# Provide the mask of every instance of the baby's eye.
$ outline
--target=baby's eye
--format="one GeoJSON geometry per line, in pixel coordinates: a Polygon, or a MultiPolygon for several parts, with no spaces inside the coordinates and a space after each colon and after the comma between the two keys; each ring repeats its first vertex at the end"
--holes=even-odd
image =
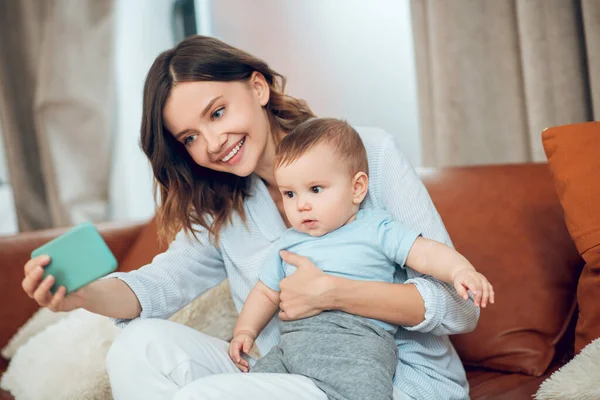
{"type": "Polygon", "coordinates": [[[214,111],[211,117],[213,118],[211,119],[219,119],[223,116],[225,108],[223,107],[220,108],[214,111]]]}
{"type": "Polygon", "coordinates": [[[311,192],[317,194],[322,192],[323,191],[323,187],[319,186],[314,186],[310,188],[311,192]]]}
{"type": "Polygon", "coordinates": [[[191,144],[196,140],[197,136],[197,135],[193,134],[195,135],[190,135],[185,138],[183,142],[184,145],[187,146],[191,144]]]}
{"type": "Polygon", "coordinates": [[[291,199],[292,198],[294,197],[294,192],[290,191],[287,191],[283,192],[284,196],[291,199]]]}

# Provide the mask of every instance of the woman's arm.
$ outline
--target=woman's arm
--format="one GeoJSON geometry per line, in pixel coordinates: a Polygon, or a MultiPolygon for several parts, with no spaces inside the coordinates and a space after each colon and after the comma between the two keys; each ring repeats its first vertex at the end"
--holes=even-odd
{"type": "MultiPolygon", "coordinates": [[[[379,282],[354,281],[348,279],[340,278],[338,282],[332,283],[331,303],[327,305],[331,309],[337,309],[352,314],[383,321],[400,326],[414,326],[423,322],[425,315],[425,306],[422,298],[414,285],[408,285],[379,282]]],[[[331,276],[334,280],[338,278],[331,276]]]]}
{"type": "MultiPolygon", "coordinates": [[[[110,282],[114,284],[125,283],[137,298],[140,306],[138,315],[133,318],[168,318],[205,291],[215,286],[226,278],[223,259],[219,250],[209,241],[207,232],[202,228],[197,235],[197,239],[181,231],[165,252],[156,256],[151,263],[139,269],[126,273],[113,273],[103,280],[114,281],[116,277],[123,282],[110,282]]],[[[116,319],[116,323],[120,326],[124,326],[132,319],[130,314],[127,318],[116,319]]]]}
{"type": "Polygon", "coordinates": [[[115,319],[117,324],[123,326],[131,320],[139,317],[146,318],[165,318],[169,317],[204,291],[217,284],[226,277],[220,252],[209,242],[206,231],[201,231],[198,235],[199,242],[180,232],[167,251],[155,257],[152,263],[138,270],[127,273],[118,272],[93,282],[65,297],[65,289],[61,287],[54,296],[49,292],[55,277],[49,276],[42,281],[43,269],[50,261],[49,256],[42,256],[29,260],[25,266],[25,277],[22,283],[24,291],[41,305],[47,307],[53,311],[68,311],[80,308],[115,319]]]}
{"type": "Polygon", "coordinates": [[[141,313],[141,306],[134,292],[123,282],[117,279],[103,279],[95,281],[72,293],[65,297],[66,290],[62,286],[53,294],[49,291],[55,282],[55,277],[50,275],[43,279],[43,270],[50,262],[50,256],[43,255],[29,260],[24,267],[25,275],[22,284],[24,291],[42,307],[46,307],[54,312],[67,312],[79,308],[84,308],[94,313],[114,318],[135,318],[141,313]]]}
{"type": "Polygon", "coordinates": [[[281,257],[288,263],[297,267],[296,272],[280,282],[281,292],[280,297],[281,305],[280,320],[294,320],[312,316],[326,310],[340,310],[353,314],[384,321],[392,324],[412,326],[423,322],[425,314],[424,304],[422,298],[414,285],[407,285],[377,282],[371,282],[352,280],[326,274],[312,263],[311,259],[292,253],[284,252],[281,257]]]}

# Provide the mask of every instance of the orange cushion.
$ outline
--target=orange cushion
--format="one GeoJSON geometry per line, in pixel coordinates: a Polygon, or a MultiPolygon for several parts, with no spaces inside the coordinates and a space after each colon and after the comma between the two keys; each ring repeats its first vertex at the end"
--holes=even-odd
{"type": "Polygon", "coordinates": [[[600,122],[584,123],[550,128],[543,132],[543,144],[553,176],[557,192],[565,214],[565,219],[569,232],[586,264],[579,280],[577,294],[579,313],[576,331],[575,349],[577,353],[594,339],[600,337],[600,301],[598,297],[600,293],[600,122]]]}

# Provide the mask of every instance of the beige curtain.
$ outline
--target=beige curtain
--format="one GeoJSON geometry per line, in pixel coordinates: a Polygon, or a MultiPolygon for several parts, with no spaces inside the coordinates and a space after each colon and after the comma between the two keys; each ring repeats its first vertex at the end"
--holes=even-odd
{"type": "Polygon", "coordinates": [[[545,161],[540,132],[546,127],[591,120],[600,117],[600,0],[411,0],[421,120],[423,164],[429,166],[545,161]]]}
{"type": "Polygon", "coordinates": [[[113,52],[112,0],[1,0],[0,5],[0,114],[10,181],[13,189],[18,222],[21,231],[69,225],[86,220],[98,221],[106,218],[107,208],[111,135],[113,52]]]}

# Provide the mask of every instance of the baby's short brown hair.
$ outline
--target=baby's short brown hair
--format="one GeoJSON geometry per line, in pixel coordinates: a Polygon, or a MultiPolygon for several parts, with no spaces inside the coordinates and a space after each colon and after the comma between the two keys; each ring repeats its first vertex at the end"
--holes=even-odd
{"type": "Polygon", "coordinates": [[[321,143],[325,143],[331,147],[333,151],[347,166],[352,177],[359,172],[363,172],[368,175],[368,160],[366,150],[362,141],[357,131],[345,121],[333,118],[312,118],[300,124],[282,139],[276,150],[275,169],[291,164],[303,155],[321,143]]]}

